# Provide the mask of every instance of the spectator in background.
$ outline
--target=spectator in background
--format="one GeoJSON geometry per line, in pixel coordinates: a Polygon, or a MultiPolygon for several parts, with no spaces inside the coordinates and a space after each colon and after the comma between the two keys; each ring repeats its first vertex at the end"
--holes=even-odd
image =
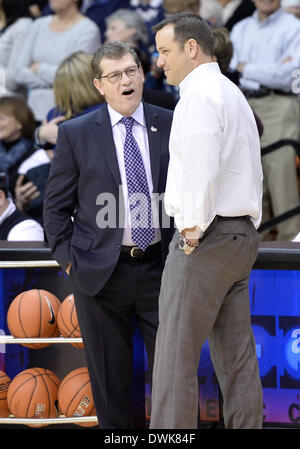
{"type": "Polygon", "coordinates": [[[17,171],[20,165],[27,157],[35,151],[34,142],[35,120],[32,112],[25,100],[20,97],[0,97],[0,172],[4,172],[7,175],[9,191],[13,192],[17,176],[17,171]]]}
{"type": "Polygon", "coordinates": [[[123,42],[128,43],[138,50],[139,58],[141,60],[143,68],[150,66],[150,55],[148,47],[149,39],[149,33],[144,21],[140,14],[133,10],[125,9],[119,9],[106,18],[106,33],[105,31],[106,42],[122,41],[123,42]]]}
{"type": "Polygon", "coordinates": [[[48,0],[29,0],[29,9],[30,13],[33,18],[37,18],[43,15],[45,15],[51,13],[51,11],[49,7],[48,0]]]}
{"type": "Polygon", "coordinates": [[[253,0],[218,0],[223,9],[222,25],[226,27],[230,31],[236,23],[243,19],[252,15],[255,10],[255,6],[253,0]]]}
{"type": "Polygon", "coordinates": [[[0,43],[0,87],[1,85],[0,95],[13,95],[20,94],[25,98],[27,94],[27,89],[17,84],[15,80],[16,61],[19,56],[21,47],[28,32],[33,23],[29,10],[29,0],[2,0],[1,3],[0,9],[5,24],[1,34],[0,43]]]}
{"type": "Polygon", "coordinates": [[[54,107],[53,82],[57,68],[61,61],[73,52],[81,50],[91,54],[101,45],[99,28],[92,21],[83,15],[80,11],[82,0],[49,0],[49,4],[55,13],[35,20],[31,28],[20,52],[16,70],[16,82],[29,88],[28,97],[28,103],[34,113],[36,121],[40,122],[44,119],[49,110],[54,107]]]}
{"type": "Polygon", "coordinates": [[[284,11],[293,14],[296,18],[300,19],[300,0],[281,0],[281,6],[284,11]]]}
{"type": "Polygon", "coordinates": [[[180,12],[193,12],[197,14],[199,14],[201,0],[163,0],[163,7],[167,15],[168,14],[174,14],[180,12]]]}
{"type": "Polygon", "coordinates": [[[85,14],[87,10],[95,1],[96,0],[83,0],[83,2],[81,7],[81,11],[84,15],[85,14]]]}
{"type": "Polygon", "coordinates": [[[1,4],[0,7],[0,37],[5,28],[6,22],[5,15],[1,7],[1,4]]]}
{"type": "Polygon", "coordinates": [[[200,15],[213,29],[218,28],[222,26],[223,14],[223,9],[219,2],[216,0],[201,0],[200,13],[200,15]]]}
{"type": "Polygon", "coordinates": [[[106,20],[106,33],[105,31],[106,42],[120,41],[128,43],[135,47],[143,49],[147,47],[149,40],[149,36],[147,28],[144,21],[140,15],[135,11],[127,9],[119,9],[110,15],[106,20]]]}
{"type": "MultiPolygon", "coordinates": [[[[300,21],[290,14],[284,12],[280,7],[280,0],[264,1],[266,0],[253,0],[257,9],[252,16],[242,20],[233,27],[231,34],[234,50],[234,55],[231,62],[231,69],[240,71],[240,85],[248,99],[250,105],[262,122],[264,130],[261,140],[262,148],[285,139],[299,140],[300,105],[296,94],[292,91],[293,75],[294,71],[300,67],[300,21]]],[[[261,157],[264,174],[263,223],[273,216],[277,216],[299,206],[299,198],[297,176],[295,161],[295,153],[293,147],[286,145],[261,157]]],[[[300,230],[300,216],[298,215],[283,222],[277,226],[277,240],[292,240],[300,230]]],[[[268,235],[261,233],[263,239],[269,239],[268,235]]]]}
{"type": "Polygon", "coordinates": [[[95,22],[98,26],[100,30],[101,34],[101,41],[105,41],[106,22],[106,18],[119,9],[124,9],[128,8],[129,4],[129,0],[95,0],[86,8],[85,15],[95,22]]]}
{"type": "MultiPolygon", "coordinates": [[[[219,63],[218,64],[222,73],[233,82],[238,85],[238,80],[236,79],[235,74],[229,70],[230,63],[233,55],[233,47],[232,43],[230,39],[230,34],[227,28],[223,27],[217,29],[213,29],[214,45],[214,61],[219,63]]],[[[260,138],[263,133],[263,126],[261,120],[254,114],[259,134],[260,138]]]]}
{"type": "Polygon", "coordinates": [[[218,64],[222,73],[227,76],[228,70],[233,54],[233,47],[228,30],[224,27],[213,29],[214,45],[214,59],[218,64]]]}
{"type": "MultiPolygon", "coordinates": [[[[93,80],[91,68],[91,55],[81,51],[73,53],[62,61],[57,70],[54,81],[54,87],[55,107],[47,114],[47,122],[56,117],[62,117],[65,121],[78,116],[90,112],[99,107],[104,103],[104,99],[96,89],[93,84],[93,80]]],[[[45,131],[43,136],[46,136],[45,131]]]]}
{"type": "Polygon", "coordinates": [[[153,51],[155,47],[155,43],[154,34],[152,31],[152,27],[157,23],[164,19],[165,15],[165,11],[162,5],[162,0],[130,0],[129,8],[136,11],[143,19],[148,29],[149,39],[149,46],[151,47],[151,51],[153,51]]]}
{"type": "Polygon", "coordinates": [[[101,106],[104,100],[95,88],[93,84],[93,78],[91,66],[91,55],[80,51],[72,54],[63,60],[59,66],[55,76],[53,88],[54,89],[55,107],[48,112],[47,118],[36,131],[36,138],[40,148],[21,164],[18,171],[19,176],[16,184],[15,195],[17,207],[21,210],[26,212],[40,223],[43,224],[43,205],[45,186],[49,173],[51,163],[54,155],[59,123],[89,112],[101,106]]]}
{"type": "Polygon", "coordinates": [[[25,214],[17,209],[13,201],[10,196],[6,183],[6,176],[2,172],[0,175],[0,240],[15,241],[44,241],[44,233],[43,229],[40,225],[25,214]]]}

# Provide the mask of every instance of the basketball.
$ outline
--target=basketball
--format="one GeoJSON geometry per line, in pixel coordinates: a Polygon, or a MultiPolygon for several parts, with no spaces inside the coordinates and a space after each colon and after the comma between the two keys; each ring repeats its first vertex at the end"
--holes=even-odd
{"type": "Polygon", "coordinates": [[[48,369],[40,368],[30,368],[21,372],[16,376],[13,379],[9,385],[7,395],[8,406],[11,413],[17,418],[54,418],[58,417],[58,411],[56,406],[58,397],[58,391],[60,383],[60,380],[57,375],[48,369]]]}
{"type": "MultiPolygon", "coordinates": [[[[70,294],[69,296],[64,299],[60,306],[58,314],[57,321],[58,327],[61,335],[66,338],[74,338],[81,337],[81,334],[78,322],[74,298],[74,294],[70,294]]],[[[70,343],[74,346],[79,348],[83,348],[83,343],[70,343]]]]}
{"type": "MultiPolygon", "coordinates": [[[[67,417],[77,417],[96,416],[89,375],[87,367],[81,367],[68,373],[61,383],[58,392],[58,403],[60,412],[67,417]]],[[[87,427],[96,426],[95,421],[90,423],[84,423],[80,424],[76,423],[75,424],[87,427]]]]}
{"type": "Polygon", "coordinates": [[[0,418],[4,418],[9,417],[10,413],[8,406],[7,399],[7,393],[9,385],[11,381],[11,380],[4,371],[0,371],[0,418]]]}
{"type": "MultiPolygon", "coordinates": [[[[57,316],[60,305],[59,299],[55,295],[45,290],[33,289],[31,290],[25,291],[16,296],[9,307],[7,315],[7,325],[12,336],[16,338],[47,338],[59,336],[59,332],[57,324],[57,316]]],[[[24,346],[36,349],[42,348],[50,345],[50,343],[45,343],[27,344],[27,343],[22,345],[24,346]]]]}

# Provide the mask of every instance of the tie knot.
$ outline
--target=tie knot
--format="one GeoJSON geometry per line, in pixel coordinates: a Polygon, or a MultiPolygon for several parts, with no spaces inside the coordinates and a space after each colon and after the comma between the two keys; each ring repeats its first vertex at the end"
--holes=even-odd
{"type": "Polygon", "coordinates": [[[126,131],[131,131],[133,126],[134,120],[132,117],[123,117],[121,120],[124,124],[126,128],[126,131]]]}

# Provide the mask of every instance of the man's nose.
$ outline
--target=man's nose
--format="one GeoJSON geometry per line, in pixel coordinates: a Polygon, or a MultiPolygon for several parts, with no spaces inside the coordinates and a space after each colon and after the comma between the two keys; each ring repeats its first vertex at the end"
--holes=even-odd
{"type": "Polygon", "coordinates": [[[125,73],[127,72],[122,72],[121,77],[121,82],[125,84],[126,84],[131,81],[130,77],[125,73]]]}
{"type": "Polygon", "coordinates": [[[165,61],[162,55],[159,55],[158,59],[157,60],[157,66],[159,67],[163,67],[165,63],[165,61]]]}

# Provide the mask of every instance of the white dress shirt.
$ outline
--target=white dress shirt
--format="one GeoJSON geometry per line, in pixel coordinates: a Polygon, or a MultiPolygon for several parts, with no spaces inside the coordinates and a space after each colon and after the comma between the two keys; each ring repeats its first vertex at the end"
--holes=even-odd
{"type": "Polygon", "coordinates": [[[201,237],[216,215],[237,217],[236,216],[250,215],[257,229],[261,221],[262,173],[259,135],[253,113],[240,89],[222,75],[217,63],[202,64],[192,71],[180,84],[180,99],[174,112],[170,138],[170,158],[165,198],[165,203],[167,214],[174,217],[175,223],[179,231],[197,225],[201,232],[196,236],[201,237]]]}
{"type": "MultiPolygon", "coordinates": [[[[112,127],[112,131],[115,144],[121,179],[122,183],[122,189],[125,207],[125,217],[123,241],[122,244],[128,246],[136,246],[131,237],[131,218],[129,206],[127,184],[124,157],[124,148],[126,133],[125,125],[120,121],[123,117],[120,113],[116,111],[108,104],[108,110],[110,117],[112,127]]],[[[150,159],[148,137],[144,115],[143,104],[141,103],[131,116],[135,120],[133,125],[132,132],[141,152],[146,174],[150,196],[153,191],[153,186],[150,159]]],[[[152,244],[157,243],[161,238],[159,226],[158,209],[154,197],[151,205],[152,209],[153,225],[155,229],[155,237],[152,244]]]]}
{"type": "Polygon", "coordinates": [[[241,86],[247,89],[258,90],[262,85],[272,89],[276,89],[291,92],[294,79],[295,70],[299,69],[300,65],[300,20],[295,18],[292,14],[285,13],[280,7],[279,9],[263,21],[259,20],[257,11],[251,16],[237,23],[233,28],[231,34],[231,39],[234,49],[234,54],[230,64],[231,69],[236,69],[239,63],[246,63],[240,82],[241,86]],[[288,62],[282,62],[288,57],[292,58],[288,62]]]}

